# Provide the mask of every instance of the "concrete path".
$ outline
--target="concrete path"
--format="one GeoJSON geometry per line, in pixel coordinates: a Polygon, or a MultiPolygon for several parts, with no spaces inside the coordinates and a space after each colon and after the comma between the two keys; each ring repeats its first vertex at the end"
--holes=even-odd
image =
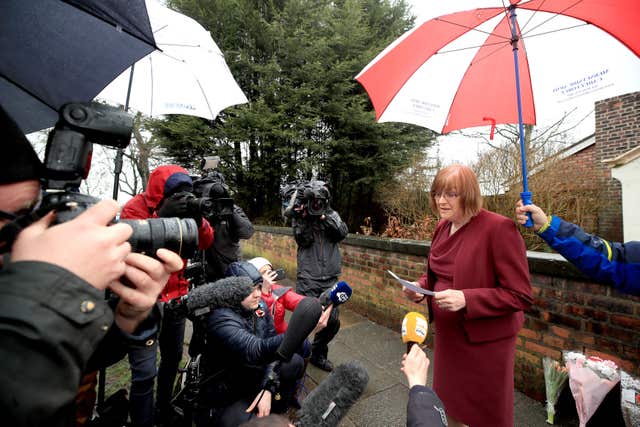
{"type": "MultiPolygon", "coordinates": [[[[402,342],[398,324],[398,331],[394,331],[374,323],[354,312],[348,310],[346,305],[340,308],[341,330],[330,345],[329,359],[336,365],[352,360],[359,360],[367,368],[370,378],[368,385],[362,397],[341,422],[340,427],[398,427],[406,425],[406,408],[408,397],[408,389],[406,380],[400,369],[400,361],[407,347],[402,342]]],[[[549,426],[546,422],[546,412],[543,404],[532,399],[521,393],[515,392],[515,427],[542,427],[549,426]]],[[[310,365],[307,371],[306,389],[311,390],[329,374],[310,365]]],[[[578,425],[576,418],[565,420],[560,420],[554,425],[562,427],[574,427],[578,425]]]]}

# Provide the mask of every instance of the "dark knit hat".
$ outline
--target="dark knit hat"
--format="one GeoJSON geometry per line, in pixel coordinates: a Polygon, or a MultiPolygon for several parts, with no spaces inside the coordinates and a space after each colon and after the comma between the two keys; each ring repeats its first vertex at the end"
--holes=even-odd
{"type": "Polygon", "coordinates": [[[263,280],[262,276],[258,270],[254,265],[247,261],[238,261],[236,262],[230,263],[225,272],[225,276],[230,277],[230,276],[241,277],[249,277],[252,281],[254,285],[261,284],[263,280]]]}
{"type": "Polygon", "coordinates": [[[0,107],[0,179],[0,184],[8,184],[30,180],[36,180],[43,177],[44,167],[32,146],[13,119],[0,107]]]}

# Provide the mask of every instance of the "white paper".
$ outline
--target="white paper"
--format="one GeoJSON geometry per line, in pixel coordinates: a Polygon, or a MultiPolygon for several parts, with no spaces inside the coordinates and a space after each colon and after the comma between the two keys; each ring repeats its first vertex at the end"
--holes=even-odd
{"type": "Polygon", "coordinates": [[[402,279],[396,275],[396,274],[389,270],[387,270],[388,273],[400,283],[407,288],[415,292],[419,293],[423,295],[433,296],[436,294],[432,291],[430,291],[419,287],[414,285],[413,283],[406,280],[402,279]]]}

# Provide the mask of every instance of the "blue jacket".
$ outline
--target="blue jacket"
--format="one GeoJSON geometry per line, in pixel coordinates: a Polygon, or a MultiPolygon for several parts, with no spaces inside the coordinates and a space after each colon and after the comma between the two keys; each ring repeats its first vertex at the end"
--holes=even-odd
{"type": "Polygon", "coordinates": [[[588,234],[575,224],[563,220],[556,216],[552,216],[550,225],[539,234],[551,247],[563,256],[585,274],[594,280],[610,285],[622,292],[636,295],[640,295],[640,241],[632,241],[625,243],[609,242],[597,236],[588,234]]]}

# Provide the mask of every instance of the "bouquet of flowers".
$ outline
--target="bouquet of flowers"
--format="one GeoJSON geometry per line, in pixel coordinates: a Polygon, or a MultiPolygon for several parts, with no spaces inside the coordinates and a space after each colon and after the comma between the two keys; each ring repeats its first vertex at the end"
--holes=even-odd
{"type": "Polygon", "coordinates": [[[564,354],[565,363],[568,369],[569,375],[569,385],[576,403],[576,407],[579,419],[579,427],[585,427],[587,422],[595,412],[607,394],[617,383],[620,379],[617,365],[613,362],[609,360],[604,360],[597,357],[591,357],[587,358],[584,354],[575,352],[568,352],[564,354]]]}
{"type": "Polygon", "coordinates": [[[627,427],[635,427],[640,426],[640,380],[634,378],[624,371],[621,371],[621,407],[624,420],[627,427]]]}
{"type": "Polygon", "coordinates": [[[543,362],[546,396],[547,424],[554,424],[555,406],[562,390],[567,382],[568,374],[567,368],[562,366],[559,362],[548,357],[544,357],[543,362]]]}

